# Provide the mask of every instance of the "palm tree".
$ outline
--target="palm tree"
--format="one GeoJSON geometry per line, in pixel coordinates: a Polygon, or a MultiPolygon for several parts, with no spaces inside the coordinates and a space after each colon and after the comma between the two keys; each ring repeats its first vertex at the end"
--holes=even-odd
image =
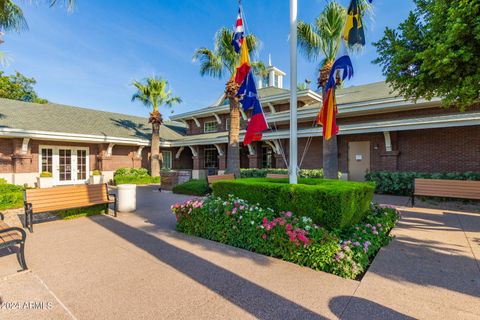
{"type": "MultiPolygon", "coordinates": [[[[11,0],[0,0],[0,31],[4,32],[7,31],[14,31],[19,32],[28,29],[28,26],[22,10],[16,3],[11,0]]],[[[58,5],[62,3],[67,6],[68,11],[72,11],[75,5],[76,0],[47,0],[48,4],[52,6],[58,5]]]]}
{"type": "Polygon", "coordinates": [[[139,101],[148,107],[153,108],[148,122],[152,124],[151,147],[151,175],[155,177],[160,176],[160,163],[159,159],[160,149],[160,139],[159,135],[160,127],[163,121],[161,113],[159,111],[159,106],[166,106],[170,107],[174,104],[182,102],[181,98],[172,96],[172,91],[167,89],[168,85],[167,81],[159,77],[150,77],[141,82],[139,81],[134,81],[133,85],[137,90],[131,98],[132,102],[139,101]]]}
{"type": "MultiPolygon", "coordinates": [[[[325,87],[332,67],[335,60],[342,41],[342,34],[345,26],[346,18],[346,9],[336,2],[332,0],[315,20],[313,24],[308,24],[302,21],[298,22],[298,41],[300,49],[308,59],[314,61],[321,57],[320,69],[318,79],[318,88],[322,88],[322,95],[324,100],[326,96],[325,87]]],[[[338,179],[338,154],[337,137],[333,136],[330,140],[323,139],[323,166],[325,177],[331,179],[338,179]]]]}
{"type": "MultiPolygon", "coordinates": [[[[207,75],[220,79],[229,77],[225,90],[225,98],[228,99],[230,106],[230,121],[229,136],[227,154],[227,172],[234,173],[238,178],[240,175],[240,152],[239,139],[240,123],[239,100],[236,95],[240,86],[234,80],[234,75],[239,62],[240,55],[235,52],[232,42],[234,36],[234,32],[224,27],[217,32],[214,39],[214,50],[203,47],[194,51],[193,60],[200,62],[200,73],[203,77],[207,75]]],[[[259,47],[259,40],[253,35],[247,35],[245,39],[247,45],[250,52],[254,52],[259,47]]],[[[255,61],[252,65],[254,71],[263,67],[263,63],[255,61]]]]}

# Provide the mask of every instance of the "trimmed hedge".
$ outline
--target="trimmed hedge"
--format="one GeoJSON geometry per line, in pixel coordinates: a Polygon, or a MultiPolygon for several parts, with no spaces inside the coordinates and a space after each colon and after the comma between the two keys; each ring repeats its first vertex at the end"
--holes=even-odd
{"type": "Polygon", "coordinates": [[[21,208],[23,205],[24,197],[23,195],[24,187],[16,185],[7,184],[5,180],[0,182],[0,210],[3,210],[17,208],[21,208]]]}
{"type": "Polygon", "coordinates": [[[153,177],[149,176],[137,177],[120,176],[118,177],[114,177],[114,183],[115,185],[124,184],[134,184],[138,185],[149,184],[159,184],[160,182],[160,177],[153,177]]]}
{"type": "Polygon", "coordinates": [[[132,168],[121,168],[116,170],[114,174],[114,185],[125,184],[160,184],[160,177],[154,177],[150,176],[147,169],[141,168],[136,169],[132,168]]]}
{"type": "MultiPolygon", "coordinates": [[[[288,174],[288,169],[240,169],[241,174],[241,178],[249,178],[266,177],[267,174],[288,174]]],[[[302,178],[324,178],[323,169],[299,169],[299,176],[302,178]]]]}
{"type": "Polygon", "coordinates": [[[207,181],[205,179],[199,180],[194,179],[189,181],[182,184],[177,185],[172,189],[173,193],[180,194],[199,196],[203,196],[209,193],[209,189],[207,181]]]}
{"type": "Polygon", "coordinates": [[[375,182],[376,186],[376,193],[399,195],[410,196],[413,192],[414,178],[436,179],[459,180],[480,180],[480,172],[466,172],[462,173],[458,172],[442,173],[432,173],[410,172],[388,172],[385,171],[381,172],[369,172],[365,177],[367,181],[375,182]]]}
{"type": "Polygon", "coordinates": [[[230,194],[252,203],[257,203],[261,206],[281,211],[292,211],[300,215],[312,218],[313,222],[329,229],[341,229],[360,222],[368,212],[373,196],[375,187],[373,183],[366,183],[319,179],[299,179],[299,185],[290,185],[286,179],[250,178],[244,179],[218,181],[213,184],[213,194],[226,200],[230,194]]]}

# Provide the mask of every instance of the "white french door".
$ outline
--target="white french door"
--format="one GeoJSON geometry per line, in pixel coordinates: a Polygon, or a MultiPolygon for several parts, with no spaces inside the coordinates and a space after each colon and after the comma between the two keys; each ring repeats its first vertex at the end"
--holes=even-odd
{"type": "Polygon", "coordinates": [[[40,172],[47,171],[52,173],[57,185],[67,185],[84,183],[88,180],[89,174],[89,149],[84,147],[52,146],[40,146],[39,163],[40,172]]]}

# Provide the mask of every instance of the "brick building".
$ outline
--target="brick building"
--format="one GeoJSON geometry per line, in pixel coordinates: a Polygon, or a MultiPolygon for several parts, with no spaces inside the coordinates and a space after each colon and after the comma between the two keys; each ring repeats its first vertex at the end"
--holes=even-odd
{"type": "MultiPolygon", "coordinates": [[[[480,106],[472,107],[465,112],[441,107],[439,99],[411,102],[397,95],[383,82],[337,90],[339,135],[338,139],[339,167],[345,179],[362,180],[367,171],[420,171],[425,172],[480,171],[480,106]]],[[[101,169],[108,180],[119,167],[148,167],[150,126],[145,118],[52,104],[40,105],[0,99],[0,177],[17,184],[33,183],[41,171],[52,171],[58,184],[83,183],[93,169],[101,169]]],[[[171,117],[161,128],[161,148],[166,168],[191,171],[194,179],[225,170],[229,120],[229,103],[221,97],[211,106],[171,117]]],[[[259,94],[270,128],[263,136],[263,140],[241,148],[241,168],[285,168],[289,150],[289,90],[283,89],[283,72],[270,66],[268,76],[259,82],[259,94]]],[[[298,91],[298,156],[301,168],[322,168],[322,129],[313,123],[321,105],[321,95],[311,90],[298,91]]],[[[241,140],[248,122],[249,114],[241,113],[241,140]]]]}

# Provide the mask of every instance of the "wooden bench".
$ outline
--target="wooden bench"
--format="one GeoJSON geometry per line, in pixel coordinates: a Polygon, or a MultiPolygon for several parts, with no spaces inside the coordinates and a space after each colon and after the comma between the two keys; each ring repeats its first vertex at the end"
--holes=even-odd
{"type": "Polygon", "coordinates": [[[268,173],[266,176],[266,178],[289,178],[289,175],[287,174],[276,174],[268,173]]]}
{"type": "Polygon", "coordinates": [[[5,216],[1,213],[0,214],[0,249],[18,246],[17,255],[17,259],[23,271],[28,269],[25,261],[24,246],[25,246],[26,234],[24,230],[20,228],[16,227],[11,227],[3,221],[5,216]]]}
{"type": "Polygon", "coordinates": [[[25,227],[29,228],[30,232],[33,232],[33,214],[40,213],[63,210],[73,209],[98,205],[105,204],[108,212],[109,204],[114,204],[114,216],[117,217],[117,206],[116,195],[108,193],[108,188],[106,184],[97,184],[95,185],[88,185],[66,186],[42,189],[27,189],[24,194],[25,220],[25,227]]]}
{"type": "Polygon", "coordinates": [[[214,182],[222,180],[233,180],[235,179],[235,175],[233,174],[226,174],[222,175],[213,175],[207,176],[207,181],[209,186],[211,186],[214,182]]]}
{"type": "Polygon", "coordinates": [[[414,191],[411,198],[413,207],[415,204],[415,196],[431,196],[463,199],[480,200],[480,181],[460,180],[425,179],[414,179],[414,191]]]}

